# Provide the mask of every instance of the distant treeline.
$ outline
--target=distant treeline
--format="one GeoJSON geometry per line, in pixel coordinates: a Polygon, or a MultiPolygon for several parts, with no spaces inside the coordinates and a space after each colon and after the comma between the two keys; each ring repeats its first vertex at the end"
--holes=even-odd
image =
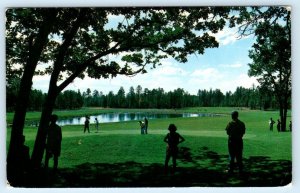
{"type": "MultiPolygon", "coordinates": [[[[233,93],[229,91],[224,94],[219,89],[201,90],[199,88],[197,95],[192,95],[183,89],[181,88],[166,92],[161,88],[153,89],[151,90],[147,88],[143,89],[140,85],[135,88],[131,86],[127,94],[122,86],[115,94],[112,90],[107,94],[103,94],[103,92],[96,90],[92,91],[88,89],[82,93],[80,91],[66,90],[57,97],[55,109],[77,109],[83,107],[99,107],[122,108],[171,108],[196,107],[248,107],[252,109],[273,109],[278,107],[274,96],[269,92],[258,87],[247,88],[239,87],[233,93]]],[[[30,99],[29,110],[34,111],[40,111],[42,108],[46,94],[39,90],[32,90],[30,99]]],[[[7,110],[11,112],[14,108],[16,95],[8,89],[7,91],[7,110]]]]}

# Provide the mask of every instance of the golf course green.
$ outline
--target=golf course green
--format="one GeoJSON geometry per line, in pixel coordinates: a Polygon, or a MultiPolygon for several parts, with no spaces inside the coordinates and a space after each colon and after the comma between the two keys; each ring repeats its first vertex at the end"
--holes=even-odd
{"type": "MultiPolygon", "coordinates": [[[[274,121],[278,119],[278,111],[269,111],[251,110],[244,108],[188,108],[179,110],[175,112],[217,113],[222,115],[215,117],[197,117],[183,118],[149,119],[148,135],[141,135],[138,121],[128,121],[113,123],[101,123],[97,133],[94,124],[90,125],[90,133],[83,133],[83,125],[71,125],[62,127],[62,133],[63,137],[61,155],[59,159],[59,176],[53,176],[39,184],[33,184],[29,181],[27,186],[58,187],[178,187],[204,187],[209,186],[213,187],[250,186],[283,186],[291,182],[292,154],[292,137],[291,132],[277,132],[275,125],[273,132],[269,130],[268,120],[273,117],[274,121]],[[224,128],[231,119],[230,114],[232,110],[239,110],[239,119],[246,124],[246,133],[244,137],[244,151],[243,155],[245,168],[245,175],[241,177],[237,173],[229,177],[226,172],[228,162],[227,135],[224,128]],[[178,169],[174,175],[164,174],[163,170],[166,148],[166,144],[162,141],[168,132],[167,128],[170,123],[176,124],[178,131],[186,140],[179,145],[179,156],[177,162],[178,169]]],[[[38,127],[26,126],[24,133],[26,138],[25,145],[29,146],[31,154],[38,127]]],[[[134,110],[118,109],[83,109],[81,115],[107,112],[130,112],[134,110]]],[[[66,112],[55,112],[60,117],[72,116],[72,111],[66,112]]],[[[28,120],[38,119],[38,113],[28,113],[28,120]]],[[[9,145],[11,128],[7,128],[7,149],[9,145]]],[[[7,114],[7,122],[11,121],[13,115],[7,114]]],[[[147,109],[148,113],[160,111],[147,109]]],[[[73,115],[80,115],[78,111],[74,110],[73,115]]],[[[291,120],[290,111],[287,121],[291,120]]],[[[51,167],[54,162],[49,162],[51,167]]],[[[136,109],[135,111],[144,111],[136,109]]]]}

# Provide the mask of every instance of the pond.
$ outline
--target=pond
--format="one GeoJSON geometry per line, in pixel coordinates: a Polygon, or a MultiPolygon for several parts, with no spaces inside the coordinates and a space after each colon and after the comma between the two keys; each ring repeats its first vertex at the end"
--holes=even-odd
{"type": "MultiPolygon", "coordinates": [[[[179,118],[184,117],[182,118],[189,117],[209,117],[220,116],[219,114],[201,113],[188,113],[168,114],[159,114],[139,113],[104,113],[106,114],[102,114],[90,116],[90,122],[91,124],[95,123],[95,118],[97,118],[99,122],[99,123],[120,122],[126,121],[143,120],[146,116],[148,120],[152,119],[156,119],[173,118],[179,118]]],[[[83,125],[85,120],[85,119],[84,115],[83,117],[75,117],[66,119],[62,119],[57,121],[57,124],[61,126],[68,125],[83,125]]]]}

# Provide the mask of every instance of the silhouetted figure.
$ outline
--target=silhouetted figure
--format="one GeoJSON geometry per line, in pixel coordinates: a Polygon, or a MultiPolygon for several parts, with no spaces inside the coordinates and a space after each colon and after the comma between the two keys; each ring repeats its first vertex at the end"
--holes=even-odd
{"type": "Polygon", "coordinates": [[[289,129],[291,133],[292,130],[292,121],[290,121],[289,124],[289,129]]]}
{"type": "Polygon", "coordinates": [[[168,163],[171,157],[172,157],[173,167],[173,172],[175,172],[176,166],[176,161],[178,153],[178,144],[183,142],[184,140],[184,139],[180,134],[176,132],[177,128],[174,124],[170,124],[168,128],[169,132],[164,139],[164,143],[165,141],[168,145],[167,146],[165,162],[165,172],[169,171],[168,170],[168,163]]]}
{"type": "Polygon", "coordinates": [[[144,128],[145,134],[148,134],[148,120],[145,116],[144,120],[145,126],[144,128]]]}
{"type": "Polygon", "coordinates": [[[269,122],[270,130],[271,131],[273,131],[273,126],[275,123],[275,122],[271,117],[269,122]]]}
{"type": "Polygon", "coordinates": [[[47,142],[46,147],[46,153],[45,164],[45,168],[48,168],[49,160],[52,156],[54,160],[54,165],[53,167],[54,171],[57,171],[58,165],[58,157],[60,156],[61,150],[62,132],[61,127],[56,124],[57,119],[58,121],[58,116],[54,114],[54,115],[51,116],[51,120],[50,124],[48,128],[47,142]]]}
{"type": "Polygon", "coordinates": [[[90,133],[89,126],[89,117],[87,116],[85,117],[84,128],[84,134],[87,130],[89,134],[90,133]]]}
{"type": "Polygon", "coordinates": [[[243,136],[245,133],[246,128],[244,123],[238,119],[238,113],[237,111],[233,111],[231,115],[232,119],[233,120],[227,124],[226,130],[228,137],[228,146],[230,159],[229,170],[228,172],[231,173],[234,171],[235,162],[235,158],[236,159],[240,174],[241,172],[242,174],[243,170],[242,156],[243,150],[243,136]]]}
{"type": "Polygon", "coordinates": [[[279,119],[277,121],[277,131],[280,132],[281,130],[281,123],[279,119]]]}
{"type": "Polygon", "coordinates": [[[141,132],[141,134],[145,134],[145,123],[143,121],[139,121],[141,132]]]}
{"type": "Polygon", "coordinates": [[[99,122],[97,118],[95,118],[95,125],[96,131],[98,134],[99,126],[99,122]]]}

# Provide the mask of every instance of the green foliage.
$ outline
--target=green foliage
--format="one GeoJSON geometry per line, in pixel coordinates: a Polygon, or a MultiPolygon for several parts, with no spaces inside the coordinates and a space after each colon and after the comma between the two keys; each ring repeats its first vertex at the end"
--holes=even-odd
{"type": "MultiPolygon", "coordinates": [[[[144,89],[140,86],[135,90],[132,86],[127,94],[122,86],[116,94],[111,91],[107,94],[103,94],[103,92],[96,90],[92,91],[89,89],[81,94],[79,90],[76,92],[71,90],[67,90],[58,95],[55,105],[55,109],[76,109],[84,107],[99,107],[122,108],[159,108],[157,109],[174,108],[179,109],[187,107],[248,107],[252,109],[275,109],[278,107],[275,101],[275,97],[260,87],[255,87],[248,89],[242,87],[238,87],[235,92],[226,92],[224,95],[219,89],[213,90],[198,90],[197,95],[193,95],[184,90],[179,88],[172,91],[167,92],[160,88],[150,90],[147,88],[144,89]]],[[[38,90],[32,90],[28,110],[33,111],[41,111],[41,108],[45,100],[45,94],[38,90]]],[[[7,103],[8,111],[12,111],[14,106],[13,100],[16,96],[16,93],[13,93],[13,88],[7,88],[7,94],[8,98],[7,103]]]]}
{"type": "MultiPolygon", "coordinates": [[[[77,92],[72,90],[66,90],[58,95],[55,105],[56,110],[57,109],[77,109],[82,107],[83,105],[84,100],[84,96],[81,95],[80,91],[77,92]]],[[[27,109],[29,111],[42,111],[42,107],[45,102],[46,96],[47,95],[40,90],[32,89],[30,93],[29,103],[27,109]]],[[[7,88],[7,100],[6,104],[7,108],[7,112],[9,112],[13,111],[15,106],[17,95],[17,88],[11,86],[7,88]]]]}
{"type": "Polygon", "coordinates": [[[78,92],[71,90],[67,90],[62,93],[59,94],[57,98],[55,107],[58,109],[77,109],[82,107],[84,102],[83,97],[79,91],[78,92]]]}
{"type": "Polygon", "coordinates": [[[253,49],[249,51],[249,56],[252,61],[249,65],[250,68],[248,74],[257,78],[261,88],[265,92],[262,96],[274,95],[278,104],[281,118],[282,130],[285,131],[286,125],[287,110],[290,106],[291,94],[291,19],[290,15],[291,15],[290,7],[281,7],[262,7],[240,8],[236,8],[240,13],[238,17],[231,17],[231,23],[235,22],[240,25],[239,30],[241,37],[250,34],[255,34],[256,39],[256,43],[253,44],[253,49]]]}
{"type": "MultiPolygon", "coordinates": [[[[42,75],[51,74],[49,90],[42,115],[34,153],[32,157],[38,165],[43,154],[46,135],[45,129],[47,125],[58,94],[63,90],[77,77],[83,78],[87,75],[93,78],[105,78],[114,77],[120,74],[127,75],[133,75],[139,73],[145,73],[146,64],[159,65],[161,59],[171,56],[180,62],[187,62],[187,55],[195,53],[203,54],[205,49],[217,47],[218,43],[209,32],[215,33],[222,29],[228,16],[230,9],[219,7],[196,7],[188,8],[184,7],[178,8],[171,7],[167,8],[39,8],[13,8],[7,10],[6,31],[6,55],[7,79],[11,79],[11,74],[16,73],[19,77],[25,68],[21,84],[22,91],[20,95],[24,94],[25,102],[23,106],[21,100],[18,101],[19,107],[14,125],[13,138],[22,134],[23,124],[33,73],[42,75]],[[106,26],[112,16],[119,18],[115,27],[106,26]],[[113,56],[120,54],[124,54],[122,63],[117,59],[108,60],[108,56],[113,56]],[[46,68],[35,72],[36,65],[43,63],[49,64],[46,68]],[[50,21],[51,25],[45,22],[50,21]]],[[[137,92],[138,107],[142,106],[141,92],[137,92]]],[[[113,104],[113,98],[108,98],[108,104],[113,104]]],[[[175,96],[169,96],[178,99],[182,102],[182,98],[175,96]]]]}
{"type": "Polygon", "coordinates": [[[17,96],[19,90],[20,82],[20,77],[19,79],[16,75],[15,77],[10,77],[6,84],[6,105],[7,111],[11,111],[15,108],[17,96]]]}
{"type": "Polygon", "coordinates": [[[13,10],[11,9],[7,9],[6,14],[6,71],[6,75],[7,81],[14,76],[21,76],[22,72],[23,72],[22,65],[24,65],[28,57],[28,51],[29,47],[32,43],[32,39],[35,34],[37,34],[37,27],[41,21],[42,16],[48,12],[46,10],[43,14],[41,10],[25,9],[17,9],[13,10]]]}
{"type": "Polygon", "coordinates": [[[203,54],[205,48],[217,47],[218,44],[213,36],[208,35],[208,31],[215,33],[223,28],[225,24],[225,20],[229,12],[229,8],[211,7],[197,7],[191,8],[183,7],[173,8],[108,8],[104,9],[96,8],[40,8],[8,9],[6,13],[7,19],[6,27],[7,55],[7,72],[16,71],[22,71],[22,66],[25,64],[30,44],[34,43],[37,26],[41,25],[43,17],[48,11],[55,10],[57,13],[55,24],[49,36],[48,42],[44,49],[40,58],[40,62],[47,63],[54,62],[54,66],[49,65],[46,69],[35,72],[39,74],[52,73],[55,68],[60,71],[68,73],[69,79],[60,75],[58,79],[65,79],[65,84],[59,89],[63,89],[71,79],[78,77],[82,78],[86,75],[95,78],[104,78],[113,77],[119,74],[131,75],[140,72],[145,73],[145,65],[150,64],[154,67],[160,63],[160,59],[170,56],[181,62],[186,62],[188,55],[196,52],[203,54]],[[126,53],[121,59],[127,63],[120,65],[118,60],[107,59],[106,56],[110,56],[122,53],[126,53]],[[113,17],[118,18],[115,26],[107,25],[113,17]],[[16,64],[21,65],[16,68],[16,64]]]}
{"type": "Polygon", "coordinates": [[[259,25],[260,30],[257,30],[257,38],[256,42],[253,46],[254,49],[249,52],[249,57],[254,61],[249,64],[250,68],[249,75],[259,77],[258,81],[260,82],[262,86],[267,85],[272,85],[271,89],[277,92],[291,92],[291,46],[288,32],[289,33],[288,29],[278,25],[271,26],[267,24],[259,25]],[[289,90],[285,90],[287,86],[289,90]]]}
{"type": "Polygon", "coordinates": [[[28,106],[28,110],[33,111],[40,111],[42,110],[42,106],[45,100],[45,95],[42,91],[34,89],[33,89],[30,94],[29,102],[28,106]]]}
{"type": "MultiPolygon", "coordinates": [[[[253,44],[253,49],[249,51],[249,56],[253,62],[249,64],[250,69],[248,74],[251,76],[257,77],[261,87],[274,92],[275,95],[285,95],[290,98],[291,92],[291,20],[289,7],[262,7],[240,8],[235,8],[239,11],[239,15],[230,19],[234,26],[234,20],[239,26],[239,31],[242,37],[250,34],[254,34],[256,38],[256,43],[253,44]]],[[[278,103],[283,103],[278,96],[277,98],[278,103]]]]}
{"type": "MultiPolygon", "coordinates": [[[[126,94],[122,86],[116,94],[111,91],[107,94],[103,94],[92,97],[84,97],[84,105],[88,107],[99,107],[122,108],[156,108],[161,109],[165,108],[170,109],[174,108],[178,109],[186,107],[234,107],[248,107],[254,109],[274,109],[278,107],[278,105],[274,103],[275,98],[259,87],[246,88],[238,87],[234,93],[230,92],[222,93],[219,89],[213,90],[198,90],[197,95],[193,95],[181,88],[176,89],[172,91],[167,92],[160,88],[149,90],[151,89],[145,88],[144,91],[140,85],[135,90],[132,86],[127,94],[126,94]],[[97,100],[97,103],[93,102],[97,100]]],[[[96,89],[94,92],[98,92],[96,89]]]]}
{"type": "Polygon", "coordinates": [[[290,106],[291,90],[292,86],[291,79],[291,25],[290,12],[286,10],[282,15],[274,15],[279,21],[278,23],[274,22],[267,22],[259,23],[255,31],[256,37],[257,37],[256,42],[253,46],[254,49],[249,52],[249,56],[253,62],[249,64],[250,68],[249,75],[257,77],[262,87],[267,88],[276,96],[277,103],[278,101],[281,118],[282,126],[282,130],[285,131],[286,127],[286,116],[287,110],[290,106]]]}
{"type": "MultiPolygon", "coordinates": [[[[255,87],[249,89],[241,87],[238,87],[233,93],[231,92],[222,93],[219,89],[213,90],[198,90],[197,95],[193,95],[184,90],[179,88],[172,91],[166,92],[161,88],[153,89],[151,90],[147,88],[144,89],[140,86],[135,90],[132,86],[127,94],[122,86],[116,94],[111,91],[107,94],[103,94],[103,92],[97,90],[91,91],[89,88],[81,94],[79,90],[76,92],[71,90],[67,90],[59,94],[56,101],[55,109],[78,109],[84,107],[99,107],[122,108],[156,108],[160,109],[169,108],[174,108],[178,109],[188,107],[248,107],[252,109],[275,109],[279,106],[275,103],[275,98],[267,88],[255,87]]],[[[45,100],[45,94],[38,90],[32,90],[29,103],[28,110],[33,111],[40,111],[45,100]]],[[[11,87],[7,89],[7,112],[12,111],[15,103],[14,99],[17,97],[17,88],[11,87]]]]}

